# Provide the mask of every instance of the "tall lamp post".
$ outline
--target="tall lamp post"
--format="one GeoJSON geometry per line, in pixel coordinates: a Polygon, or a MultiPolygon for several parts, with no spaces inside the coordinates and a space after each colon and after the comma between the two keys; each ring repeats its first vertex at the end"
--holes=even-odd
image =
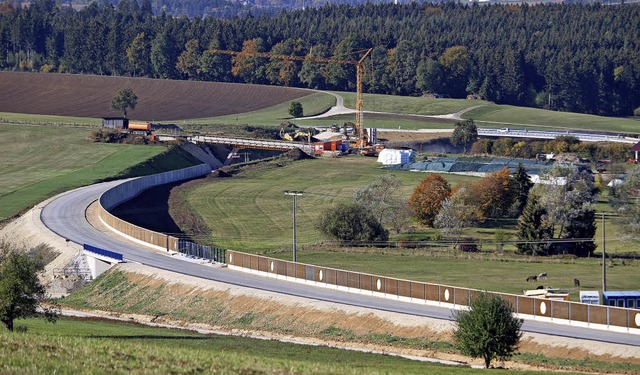
{"type": "Polygon", "coordinates": [[[296,220],[296,216],[297,196],[299,196],[303,195],[303,192],[299,191],[285,191],[285,195],[289,195],[293,196],[293,263],[297,262],[297,235],[296,220]]]}
{"type": "Polygon", "coordinates": [[[602,280],[603,292],[607,291],[606,290],[606,250],[605,223],[605,213],[602,213],[602,230],[603,228],[602,235],[602,280]]]}

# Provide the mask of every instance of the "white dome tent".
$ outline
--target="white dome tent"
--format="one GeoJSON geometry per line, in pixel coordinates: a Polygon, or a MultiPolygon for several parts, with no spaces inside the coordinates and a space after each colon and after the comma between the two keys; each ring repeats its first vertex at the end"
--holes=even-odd
{"type": "Polygon", "coordinates": [[[412,149],[392,149],[386,148],[381,150],[378,157],[377,162],[381,163],[384,165],[396,165],[401,164],[412,163],[416,161],[416,152],[412,149]]]}

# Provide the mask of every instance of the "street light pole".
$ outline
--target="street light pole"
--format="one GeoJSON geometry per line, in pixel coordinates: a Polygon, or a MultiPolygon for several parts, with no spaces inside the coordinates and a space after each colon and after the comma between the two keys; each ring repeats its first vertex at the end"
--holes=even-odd
{"type": "Polygon", "coordinates": [[[603,292],[607,291],[606,290],[606,245],[605,238],[606,240],[605,233],[605,215],[606,214],[602,213],[602,230],[603,228],[602,235],[602,280],[603,292]]]}
{"type": "Polygon", "coordinates": [[[303,195],[303,192],[299,191],[285,191],[285,195],[292,195],[293,197],[293,263],[297,262],[297,232],[296,221],[297,201],[297,196],[299,196],[303,195]]]}

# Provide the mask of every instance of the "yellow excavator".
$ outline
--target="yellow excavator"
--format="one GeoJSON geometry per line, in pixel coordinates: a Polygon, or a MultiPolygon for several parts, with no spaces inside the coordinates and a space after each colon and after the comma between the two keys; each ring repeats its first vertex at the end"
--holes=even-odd
{"type": "Polygon", "coordinates": [[[313,129],[308,129],[305,131],[299,130],[294,133],[287,132],[287,128],[298,128],[296,125],[288,122],[283,122],[280,129],[279,134],[280,138],[289,141],[302,141],[306,142],[311,143],[311,138],[315,133],[313,129]]]}
{"type": "Polygon", "coordinates": [[[312,133],[310,132],[299,131],[292,135],[288,133],[284,133],[282,136],[283,139],[290,141],[302,141],[310,143],[311,141],[312,133]]]}

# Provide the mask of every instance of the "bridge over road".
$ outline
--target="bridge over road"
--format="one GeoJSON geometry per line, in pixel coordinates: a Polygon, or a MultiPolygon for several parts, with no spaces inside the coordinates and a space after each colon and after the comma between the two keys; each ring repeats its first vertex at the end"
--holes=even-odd
{"type": "Polygon", "coordinates": [[[209,136],[191,136],[186,139],[190,142],[194,143],[217,144],[228,145],[238,149],[246,148],[287,151],[288,150],[299,149],[309,155],[314,155],[314,149],[312,144],[299,142],[294,142],[276,141],[240,138],[221,137],[209,136]]]}

